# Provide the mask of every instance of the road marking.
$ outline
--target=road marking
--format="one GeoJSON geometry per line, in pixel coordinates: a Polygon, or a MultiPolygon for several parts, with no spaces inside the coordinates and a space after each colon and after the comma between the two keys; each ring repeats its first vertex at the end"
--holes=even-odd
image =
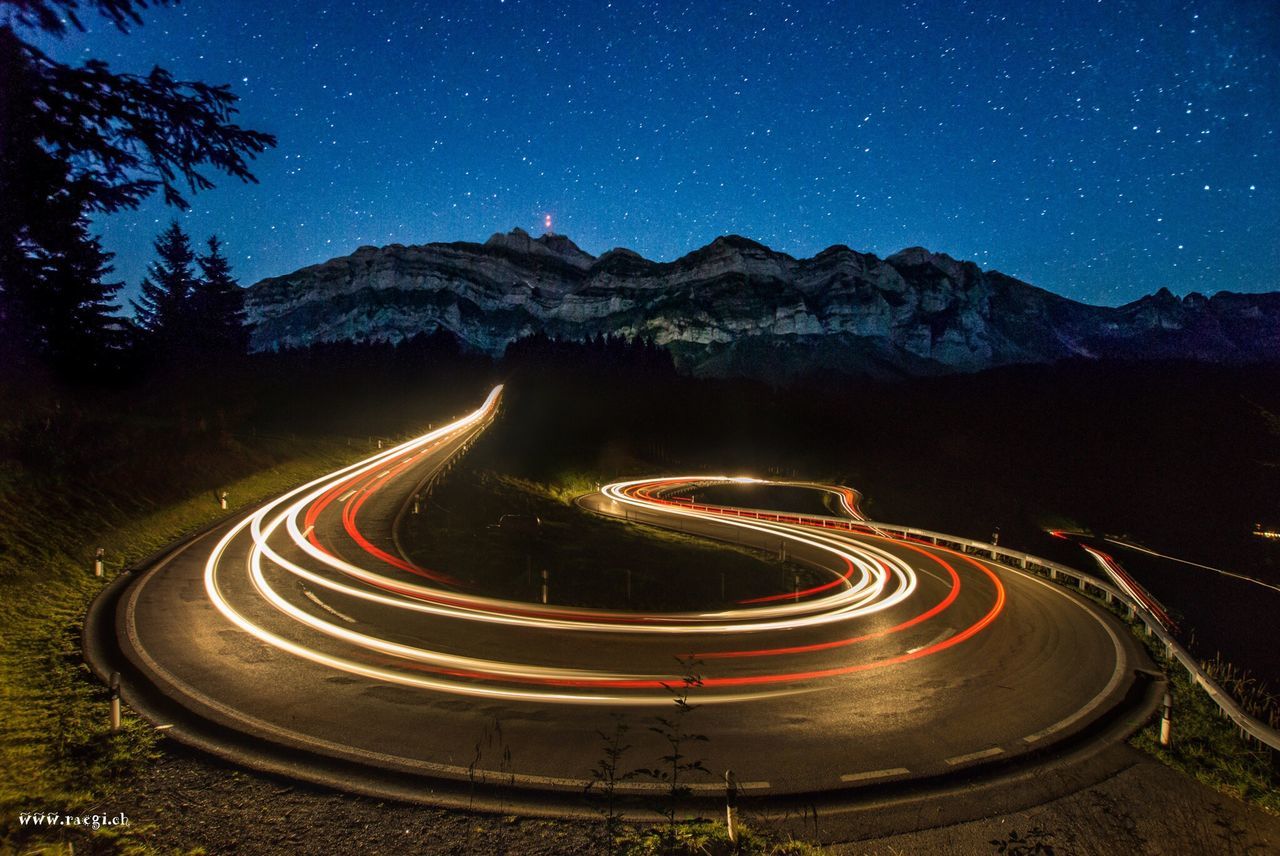
{"type": "Polygon", "coordinates": [[[313,524],[306,527],[302,534],[305,539],[314,531],[315,526],[313,524]]]}
{"type": "Polygon", "coordinates": [[[304,587],[302,590],[305,596],[323,609],[343,620],[353,625],[357,620],[338,611],[322,601],[309,590],[304,587]]]}
{"type": "Polygon", "coordinates": [[[172,723],[165,724],[159,724],[155,726],[155,730],[162,731],[172,729],[175,725],[172,723]]]}
{"type": "Polygon", "coordinates": [[[947,627],[933,639],[927,643],[908,650],[907,654],[912,654],[937,644],[953,634],[956,630],[951,627],[947,627]]]}
{"type": "Polygon", "coordinates": [[[338,502],[344,502],[352,496],[358,492],[358,489],[352,489],[339,497],[338,502]]]}
{"type": "Polygon", "coordinates": [[[375,476],[375,479],[381,479],[385,477],[391,473],[391,469],[389,469],[375,476]]]}
{"type": "Polygon", "coordinates": [[[1057,586],[1041,579],[1026,571],[1021,571],[1025,578],[1061,595],[1067,600],[1082,609],[1103,627],[1112,642],[1116,658],[1116,664],[1112,674],[1106,685],[1088,703],[1073,714],[1042,730],[1023,738],[1024,743],[1030,744],[1069,727],[1090,714],[1112,694],[1127,673],[1127,657],[1121,641],[1108,622],[1087,605],[1069,596],[1057,586]]]}
{"type": "MultiPolygon", "coordinates": [[[[670,791],[671,784],[662,782],[640,783],[629,782],[624,784],[620,783],[616,786],[618,790],[643,791],[670,791]]],[[[722,783],[691,783],[686,786],[692,791],[722,792],[726,786],[722,783]]],[[[737,787],[741,790],[762,790],[771,788],[769,781],[754,781],[752,782],[739,782],[737,787]]]]}
{"type": "Polygon", "coordinates": [[[886,769],[846,774],[839,776],[842,782],[850,783],[906,774],[911,771],[906,768],[890,768],[886,769]]]}
{"type": "Polygon", "coordinates": [[[950,586],[951,582],[940,575],[930,570],[923,567],[916,567],[915,569],[918,573],[922,573],[932,577],[945,585],[950,586]]]}
{"type": "Polygon", "coordinates": [[[994,747],[984,750],[954,757],[945,760],[945,763],[952,766],[966,762],[994,756],[1004,753],[1004,749],[1000,747],[994,747]]]}

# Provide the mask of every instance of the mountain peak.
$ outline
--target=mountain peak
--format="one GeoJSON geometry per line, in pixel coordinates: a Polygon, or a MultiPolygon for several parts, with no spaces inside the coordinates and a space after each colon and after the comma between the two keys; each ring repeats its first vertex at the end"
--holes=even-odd
{"type": "Polygon", "coordinates": [[[962,279],[965,266],[972,266],[976,271],[977,267],[973,262],[962,262],[957,260],[945,253],[936,253],[918,245],[904,249],[887,257],[885,261],[895,268],[904,267],[921,267],[930,266],[942,272],[952,279],[957,281],[962,279]]]}
{"type": "Polygon", "coordinates": [[[945,253],[936,253],[920,246],[911,246],[903,249],[887,257],[886,261],[893,263],[899,263],[913,266],[931,264],[941,267],[959,264],[954,258],[945,253]]]}
{"type": "Polygon", "coordinates": [[[595,257],[585,252],[566,236],[553,233],[547,233],[535,239],[520,227],[515,227],[507,233],[494,233],[485,243],[486,247],[500,248],[524,255],[547,255],[556,257],[575,267],[585,270],[595,261],[595,257]]]}
{"type": "Polygon", "coordinates": [[[716,248],[742,249],[763,250],[769,252],[774,252],[770,248],[751,239],[735,234],[729,234],[716,237],[709,246],[716,248]]]}
{"type": "Polygon", "coordinates": [[[772,262],[791,259],[790,256],[753,240],[736,234],[720,235],[707,244],[677,259],[676,264],[698,265],[709,259],[722,259],[735,264],[748,259],[765,260],[772,262]]]}
{"type": "Polygon", "coordinates": [[[574,258],[584,258],[590,262],[596,258],[579,248],[568,236],[547,232],[535,240],[559,255],[574,258]]]}

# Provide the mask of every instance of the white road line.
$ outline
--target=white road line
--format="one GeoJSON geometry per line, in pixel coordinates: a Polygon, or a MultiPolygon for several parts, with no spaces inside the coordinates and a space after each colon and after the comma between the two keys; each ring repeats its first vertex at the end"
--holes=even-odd
{"type": "Polygon", "coordinates": [[[339,497],[338,502],[344,502],[358,492],[358,489],[352,489],[339,497]]]}
{"type": "Polygon", "coordinates": [[[911,771],[909,769],[900,767],[871,771],[867,771],[856,773],[844,774],[840,776],[841,781],[847,783],[856,782],[907,774],[911,771]]]}
{"type": "Polygon", "coordinates": [[[916,570],[918,573],[922,573],[932,577],[945,585],[950,585],[951,581],[942,577],[941,575],[931,570],[921,567],[917,567],[916,570]]]}
{"type": "Polygon", "coordinates": [[[308,537],[314,530],[314,524],[313,524],[306,527],[302,534],[304,538],[308,537]]]}
{"type": "Polygon", "coordinates": [[[956,628],[947,627],[933,639],[926,643],[917,647],[909,649],[906,653],[910,654],[914,653],[937,644],[953,634],[956,628]]]}
{"type": "Polygon", "coordinates": [[[322,601],[309,590],[302,588],[303,592],[306,597],[326,611],[347,622],[355,624],[357,620],[338,611],[322,601]]]}
{"type": "MultiPolygon", "coordinates": [[[[657,782],[631,782],[627,783],[621,783],[616,786],[619,791],[625,790],[632,791],[667,791],[671,788],[669,783],[657,782]]],[[[723,791],[725,787],[723,783],[705,783],[688,783],[689,790],[713,792],[723,791]]],[[[738,788],[744,790],[762,790],[771,788],[769,781],[755,781],[753,782],[738,782],[738,788]]]]}
{"type": "Polygon", "coordinates": [[[1093,609],[1076,599],[1067,595],[1059,586],[1041,579],[1023,570],[1022,574],[1025,578],[1061,595],[1091,616],[1107,633],[1113,645],[1116,659],[1116,664],[1108,683],[1088,703],[1073,714],[1042,730],[1023,738],[1024,743],[1031,744],[1057,732],[1065,729],[1087,716],[1102,704],[1115,690],[1128,672],[1128,659],[1120,639],[1107,621],[1093,609]]]}
{"type": "Polygon", "coordinates": [[[945,763],[952,766],[971,761],[994,756],[1004,753],[1004,749],[1000,747],[994,747],[984,750],[954,757],[945,760],[945,763]]]}

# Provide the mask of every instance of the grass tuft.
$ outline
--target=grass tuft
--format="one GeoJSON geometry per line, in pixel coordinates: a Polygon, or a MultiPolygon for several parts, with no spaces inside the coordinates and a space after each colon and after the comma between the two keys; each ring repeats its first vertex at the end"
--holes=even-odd
{"type": "MultiPolygon", "coordinates": [[[[191,471],[174,473],[174,482],[189,493],[184,499],[162,505],[144,496],[128,496],[126,483],[116,491],[90,476],[78,482],[51,464],[44,470],[5,468],[0,500],[0,660],[0,852],[21,843],[22,852],[58,852],[66,837],[19,827],[18,814],[25,811],[84,813],[102,809],[114,786],[127,781],[156,757],[158,738],[150,726],[126,713],[121,733],[109,733],[107,693],[82,662],[80,632],[88,605],[109,579],[125,568],[191,531],[369,453],[340,439],[328,438],[299,443],[263,445],[250,454],[226,452],[199,457],[191,471]],[[98,546],[106,548],[106,573],[100,580],[92,575],[92,555],[98,546]],[[231,510],[221,511],[212,486],[224,486],[231,498],[231,510]],[[57,487],[47,491],[44,475],[57,487]]],[[[144,830],[100,830],[94,834],[94,852],[147,853],[144,830]]]]}

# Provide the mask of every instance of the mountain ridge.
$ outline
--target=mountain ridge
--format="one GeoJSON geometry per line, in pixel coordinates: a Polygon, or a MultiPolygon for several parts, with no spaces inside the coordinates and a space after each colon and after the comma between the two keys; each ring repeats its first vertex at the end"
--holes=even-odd
{"type": "Polygon", "coordinates": [[[1179,299],[1166,288],[1118,307],[1088,305],[967,261],[915,245],[882,258],[837,243],[808,258],[796,258],[739,235],[725,235],[670,262],[652,261],[624,247],[592,256],[563,235],[512,230],[484,241],[358,247],[355,252],[254,284],[245,293],[255,350],[346,340],[395,341],[445,328],[469,348],[497,356],[513,339],[536,333],[578,339],[608,333],[649,337],[670,349],[681,367],[701,375],[744,374],[773,379],[825,371],[893,377],[977,370],[1010,363],[1048,362],[1071,357],[1181,357],[1217,361],[1280,360],[1280,292],[1191,294],[1179,299]]]}

